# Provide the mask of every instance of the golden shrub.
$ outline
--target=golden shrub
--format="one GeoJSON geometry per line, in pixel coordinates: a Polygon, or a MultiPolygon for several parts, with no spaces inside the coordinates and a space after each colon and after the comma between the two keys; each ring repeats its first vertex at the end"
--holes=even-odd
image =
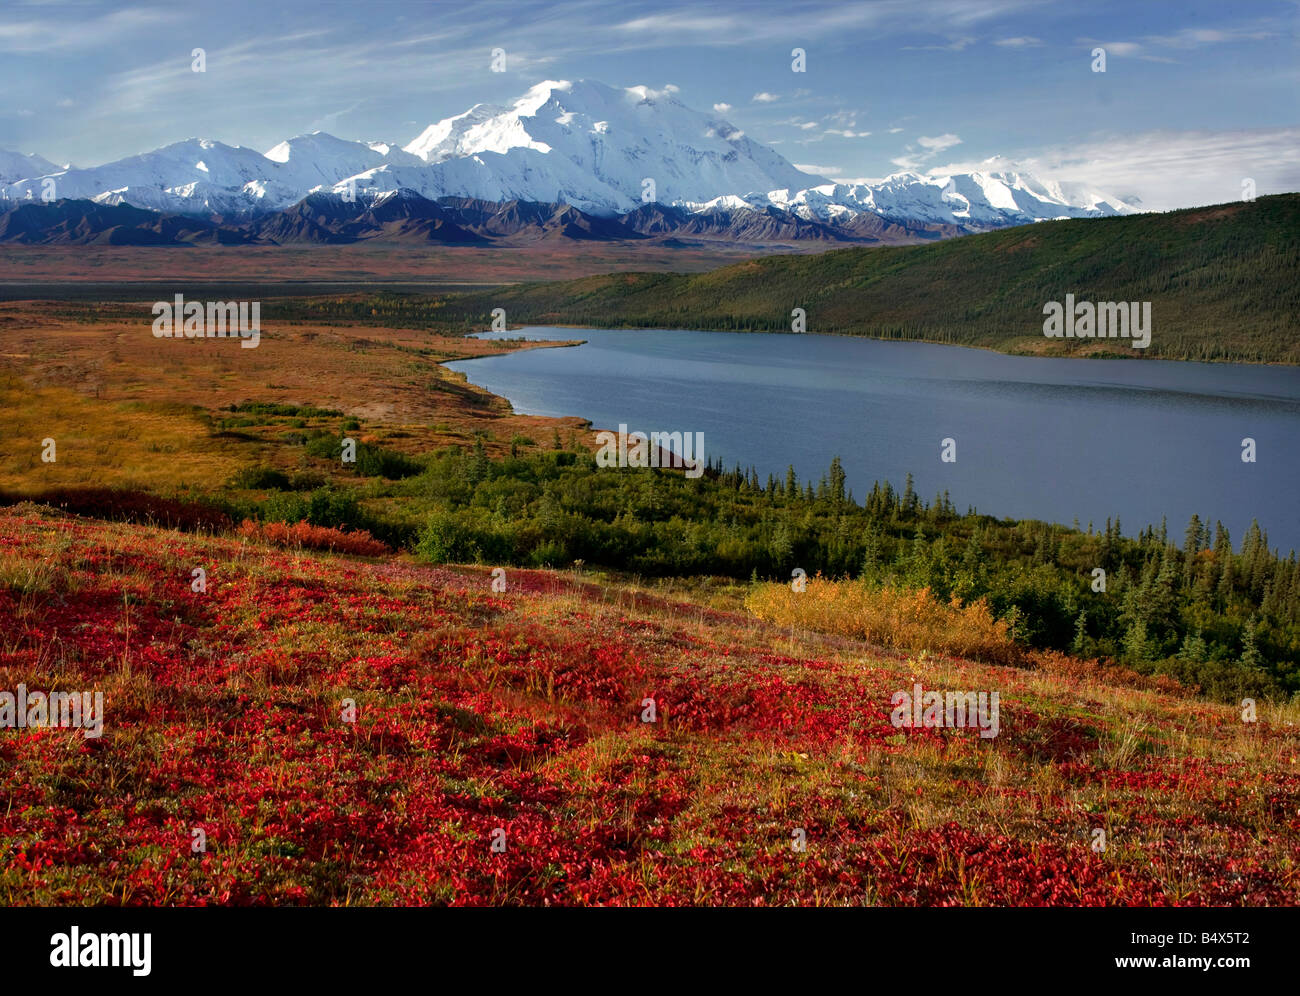
{"type": "Polygon", "coordinates": [[[1012,664],[1022,661],[1024,652],[1012,640],[1007,623],[994,617],[986,601],[982,599],[964,606],[956,596],[946,603],[934,597],[928,587],[917,590],[875,586],[861,581],[834,581],[818,577],[808,579],[805,592],[794,592],[788,584],[767,584],[756,586],[745,599],[746,608],[758,617],[783,626],[793,626],[857,638],[889,648],[908,651],[925,651],[995,663],[1012,664]]]}

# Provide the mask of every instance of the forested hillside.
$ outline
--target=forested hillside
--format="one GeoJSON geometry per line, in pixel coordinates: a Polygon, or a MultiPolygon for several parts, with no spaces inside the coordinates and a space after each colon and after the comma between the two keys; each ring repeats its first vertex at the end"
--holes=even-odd
{"type": "Polygon", "coordinates": [[[741,331],[791,331],[792,309],[805,310],[808,331],[981,346],[1012,352],[1139,355],[1176,359],[1300,363],[1297,315],[1300,310],[1300,193],[1167,213],[1042,223],[915,247],[851,249],[810,256],[776,256],[752,260],[703,274],[613,274],[555,283],[539,283],[440,300],[433,310],[415,299],[397,307],[401,319],[483,328],[494,308],[504,308],[511,324],[568,324],[601,327],[662,327],[741,331]],[[1153,333],[1148,349],[1135,350],[1127,340],[1049,339],[1043,335],[1043,306],[1070,293],[1079,301],[1151,302],[1153,333]]]}

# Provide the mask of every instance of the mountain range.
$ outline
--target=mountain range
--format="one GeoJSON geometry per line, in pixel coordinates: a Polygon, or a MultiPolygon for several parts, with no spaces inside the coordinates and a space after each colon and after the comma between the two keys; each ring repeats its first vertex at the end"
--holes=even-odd
{"type": "Polygon", "coordinates": [[[716,245],[765,247],[806,244],[909,244],[961,234],[956,226],[935,224],[898,225],[866,212],[839,226],[806,219],[774,207],[736,209],[720,206],[698,211],[655,203],[612,216],[589,214],[569,204],[513,200],[502,202],[447,196],[434,201],[405,188],[350,202],[332,193],[315,193],[282,210],[246,218],[228,219],[151,211],[123,203],[110,204],[88,200],[20,202],[0,214],[0,242],[34,245],[92,244],[127,246],[162,245],[264,245],[347,244],[369,241],[416,244],[523,246],[556,241],[653,242],[668,246],[716,245]]]}
{"type": "Polygon", "coordinates": [[[630,237],[675,234],[725,238],[747,231],[752,240],[902,241],[982,231],[1048,219],[1119,215],[1131,211],[1123,202],[1096,191],[1004,169],[933,175],[902,171],[877,182],[837,183],[799,169],[771,148],[751,140],[717,113],[693,111],[668,92],[583,81],[539,83],[509,107],[481,104],[429,126],[407,144],[349,141],[321,132],[290,138],[264,153],[197,137],[99,166],[60,168],[40,157],[0,151],[0,207],[5,231],[25,233],[25,241],[94,241],[107,230],[155,229],[160,241],[341,241],[391,237],[460,242],[501,238],[521,212],[531,216],[540,237],[569,229],[571,237],[630,237]],[[116,206],[155,212],[155,219],[96,213],[116,206]],[[43,224],[29,211],[15,218],[15,208],[59,210],[43,224]],[[401,217],[414,209],[420,221],[401,217]]]}

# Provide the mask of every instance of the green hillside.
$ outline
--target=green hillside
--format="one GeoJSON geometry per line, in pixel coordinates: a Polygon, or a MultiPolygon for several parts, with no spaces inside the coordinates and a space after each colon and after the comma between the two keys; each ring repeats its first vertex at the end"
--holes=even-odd
{"type": "Polygon", "coordinates": [[[1179,359],[1300,363],[1296,315],[1300,307],[1300,193],[1161,214],[1041,223],[922,246],[848,249],[813,255],[763,257],[703,274],[613,274],[561,282],[531,284],[440,301],[438,319],[482,323],[494,307],[506,308],[508,322],[623,327],[668,327],[742,331],[790,331],[792,308],[801,307],[807,312],[807,331],[953,343],[1020,353],[1140,355],[1179,359]],[[1069,293],[1078,301],[1151,301],[1153,334],[1149,349],[1137,351],[1128,340],[1049,339],[1043,335],[1043,305],[1069,293]]]}

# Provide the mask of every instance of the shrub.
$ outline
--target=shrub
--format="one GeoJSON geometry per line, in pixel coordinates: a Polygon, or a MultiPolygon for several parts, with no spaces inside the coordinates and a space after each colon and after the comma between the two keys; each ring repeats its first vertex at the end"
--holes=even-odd
{"type": "Polygon", "coordinates": [[[166,499],[146,492],[105,488],[56,488],[34,493],[20,494],[0,490],[0,504],[15,504],[22,501],[30,501],[60,509],[75,514],[102,519],[160,526],[186,531],[208,530],[214,532],[228,531],[233,524],[229,515],[214,504],[166,499]]]}
{"type": "Polygon", "coordinates": [[[290,489],[296,491],[310,491],[326,487],[326,478],[321,474],[309,471],[305,471],[293,475],[290,480],[290,489]]]}
{"type": "Polygon", "coordinates": [[[477,561],[481,555],[481,550],[472,530],[451,513],[439,513],[431,517],[421,532],[415,550],[417,556],[435,563],[464,563],[477,561]]]}
{"type": "Polygon", "coordinates": [[[1056,650],[1028,650],[1027,663],[1034,669],[1050,674],[1078,680],[1096,680],[1107,684],[1162,692],[1168,694],[1186,696],[1196,691],[1195,687],[1188,687],[1169,674],[1159,673],[1152,676],[1145,675],[1113,662],[1104,663],[1094,659],[1086,660],[1068,655],[1056,650]]]}
{"type": "Polygon", "coordinates": [[[342,411],[303,405],[246,401],[226,407],[228,411],[261,415],[307,418],[316,417],[335,417],[343,415],[342,411]]]}
{"type": "Polygon", "coordinates": [[[911,651],[922,650],[1002,664],[1014,664],[1023,661],[1023,651],[1011,640],[1008,624],[995,618],[984,599],[964,606],[955,595],[947,604],[933,597],[928,587],[917,590],[877,587],[863,581],[836,582],[818,577],[808,580],[805,592],[795,592],[786,584],[763,584],[751,591],[744,603],[756,616],[783,626],[796,626],[862,639],[886,647],[911,651]]]}
{"type": "Polygon", "coordinates": [[[554,542],[547,542],[536,547],[529,556],[528,560],[532,565],[540,567],[551,567],[568,563],[571,559],[566,548],[562,543],[554,542]]]}
{"type": "Polygon", "coordinates": [[[399,453],[367,444],[361,444],[357,446],[356,467],[359,474],[369,477],[381,477],[393,480],[397,480],[417,475],[423,470],[422,465],[399,453]]]}
{"type": "Polygon", "coordinates": [[[387,545],[375,539],[365,530],[349,532],[334,528],[315,526],[305,521],[289,524],[280,522],[260,523],[245,519],[238,530],[239,535],[271,544],[278,547],[294,547],[363,556],[381,556],[391,552],[387,545]]]}
{"type": "Polygon", "coordinates": [[[289,478],[283,473],[273,468],[267,467],[248,467],[240,470],[231,479],[230,486],[237,489],[246,490],[287,490],[290,486],[289,478]]]}
{"type": "MultiPolygon", "coordinates": [[[[359,475],[369,477],[383,477],[393,481],[417,475],[425,469],[421,464],[399,453],[381,448],[368,443],[358,442],[355,449],[356,463],[350,465],[359,475]]],[[[306,452],[313,456],[339,461],[342,451],[342,437],[323,434],[309,439],[306,444],[306,452]]]]}
{"type": "Polygon", "coordinates": [[[297,494],[281,492],[271,495],[255,508],[257,517],[264,521],[275,522],[294,522],[307,518],[309,505],[307,499],[297,494]]]}

